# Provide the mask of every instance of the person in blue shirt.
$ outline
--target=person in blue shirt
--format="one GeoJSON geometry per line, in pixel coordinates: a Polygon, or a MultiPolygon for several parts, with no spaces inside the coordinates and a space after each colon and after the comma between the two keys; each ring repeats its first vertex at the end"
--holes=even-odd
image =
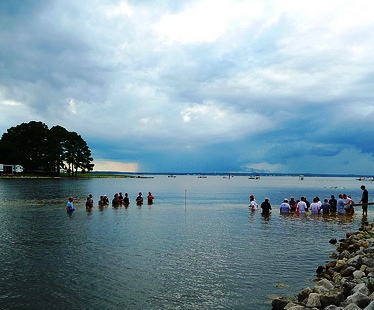
{"type": "Polygon", "coordinates": [[[280,206],[280,213],[283,214],[289,214],[291,210],[290,206],[288,202],[288,200],[289,199],[285,198],[283,203],[280,206]]]}
{"type": "Polygon", "coordinates": [[[325,197],[324,202],[321,206],[320,211],[322,210],[322,213],[325,214],[330,214],[331,206],[327,197],[326,199],[325,197]]]}
{"type": "Polygon", "coordinates": [[[339,199],[337,201],[337,210],[338,214],[343,215],[347,214],[346,213],[345,208],[344,209],[346,201],[343,196],[343,194],[339,194],[339,199]]]}
{"type": "Polygon", "coordinates": [[[74,210],[73,199],[74,201],[73,197],[70,196],[68,199],[68,201],[66,205],[66,211],[69,212],[73,212],[75,209],[74,210]]]}

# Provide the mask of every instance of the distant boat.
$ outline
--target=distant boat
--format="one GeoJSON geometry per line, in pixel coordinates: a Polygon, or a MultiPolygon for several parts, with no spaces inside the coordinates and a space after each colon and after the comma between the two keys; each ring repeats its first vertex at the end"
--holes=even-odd
{"type": "Polygon", "coordinates": [[[360,177],[355,180],[363,181],[367,179],[363,176],[360,177]]]}
{"type": "Polygon", "coordinates": [[[169,178],[175,178],[177,176],[173,175],[168,175],[169,178]]]}
{"type": "Polygon", "coordinates": [[[138,175],[137,178],[155,178],[152,176],[146,176],[138,175]]]}
{"type": "Polygon", "coordinates": [[[257,180],[261,178],[260,177],[259,175],[254,175],[256,176],[249,176],[248,179],[253,179],[257,180]]]}
{"type": "Polygon", "coordinates": [[[304,175],[299,175],[299,180],[304,180],[304,175]]]}
{"type": "Polygon", "coordinates": [[[199,175],[198,178],[207,178],[207,176],[203,175],[199,175]]]}

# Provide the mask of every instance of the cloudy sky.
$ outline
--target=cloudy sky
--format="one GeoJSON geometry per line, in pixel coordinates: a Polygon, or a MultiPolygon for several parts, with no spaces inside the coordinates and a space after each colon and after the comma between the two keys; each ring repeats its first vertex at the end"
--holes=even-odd
{"type": "Polygon", "coordinates": [[[60,125],[81,135],[92,151],[96,170],[108,170],[142,172],[223,172],[346,173],[374,175],[374,36],[374,2],[370,0],[273,0],[130,0],[126,1],[106,0],[77,1],[73,0],[1,0],[0,5],[0,134],[9,128],[32,120],[44,122],[49,128],[60,125]]]}

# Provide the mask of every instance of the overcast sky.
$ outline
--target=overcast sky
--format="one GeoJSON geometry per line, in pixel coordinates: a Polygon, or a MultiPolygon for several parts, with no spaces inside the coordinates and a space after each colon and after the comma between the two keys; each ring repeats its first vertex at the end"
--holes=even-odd
{"type": "Polygon", "coordinates": [[[0,5],[0,134],[9,128],[31,120],[44,122],[49,128],[58,124],[81,135],[91,149],[96,170],[108,170],[142,172],[254,172],[358,174],[374,176],[374,99],[374,0],[312,0],[195,0],[184,1],[166,0],[132,0],[126,1],[104,0],[77,1],[73,0],[1,0],[0,5]]]}

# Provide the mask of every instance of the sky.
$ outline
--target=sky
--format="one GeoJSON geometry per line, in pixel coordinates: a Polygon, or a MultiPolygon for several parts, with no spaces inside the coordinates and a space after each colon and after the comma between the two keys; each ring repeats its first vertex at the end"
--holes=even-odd
{"type": "Polygon", "coordinates": [[[312,0],[192,0],[186,1],[164,0],[93,0],[87,1],[65,0],[1,0],[0,5],[0,135],[16,125],[40,120],[50,128],[59,125],[82,136],[91,150],[96,171],[148,172],[153,173],[226,173],[314,173],[374,175],[373,117],[374,113],[374,2],[370,0],[312,0]]]}

